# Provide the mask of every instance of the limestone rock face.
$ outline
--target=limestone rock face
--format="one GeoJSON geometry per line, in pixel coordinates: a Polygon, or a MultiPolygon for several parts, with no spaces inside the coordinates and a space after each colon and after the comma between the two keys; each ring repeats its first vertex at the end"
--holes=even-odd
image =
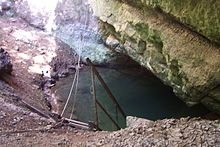
{"type": "Polygon", "coordinates": [[[165,14],[166,13],[171,16],[175,19],[188,27],[204,36],[213,42],[214,42],[220,45],[220,1],[216,0],[209,0],[208,2],[205,0],[189,0],[185,1],[173,0],[122,0],[122,1],[135,6],[142,8],[146,7],[150,7],[158,9],[158,8],[162,10],[165,14]]]}
{"type": "Polygon", "coordinates": [[[15,4],[17,14],[24,19],[29,23],[34,26],[38,28],[50,31],[55,28],[54,23],[55,15],[55,11],[57,6],[59,2],[59,0],[45,0],[47,1],[39,0],[17,0],[15,4]]]}
{"type": "Polygon", "coordinates": [[[127,116],[126,119],[126,124],[127,122],[126,126],[131,128],[135,128],[136,127],[137,128],[139,126],[145,126],[152,127],[154,122],[154,121],[149,120],[141,118],[139,118],[131,116],[127,116]]]}
{"type": "MultiPolygon", "coordinates": [[[[220,114],[219,88],[220,84],[220,48],[210,43],[210,41],[193,32],[185,26],[178,23],[151,6],[145,7],[144,8],[140,7],[143,3],[147,3],[147,1],[143,1],[138,0],[134,2],[136,5],[130,6],[129,0],[125,3],[121,1],[109,0],[89,0],[91,6],[96,16],[97,16],[102,20],[103,24],[106,28],[107,33],[112,35],[119,40],[124,49],[124,52],[152,72],[166,84],[171,86],[176,94],[178,96],[189,105],[193,105],[201,102],[209,108],[219,113],[220,114]]],[[[161,1],[161,8],[163,3],[162,1],[161,1]]]]}
{"type": "Polygon", "coordinates": [[[24,19],[30,24],[45,31],[54,33],[57,37],[65,43],[69,45],[73,50],[75,52],[79,55],[80,54],[83,59],[89,57],[94,63],[101,64],[107,64],[116,60],[115,53],[110,50],[105,46],[97,24],[96,19],[92,15],[91,10],[88,5],[86,0],[17,0],[15,6],[16,6],[17,14],[24,19]]]}

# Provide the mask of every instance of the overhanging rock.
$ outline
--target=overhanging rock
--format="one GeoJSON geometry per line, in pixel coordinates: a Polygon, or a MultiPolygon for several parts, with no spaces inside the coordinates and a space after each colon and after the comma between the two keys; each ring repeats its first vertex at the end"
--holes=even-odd
{"type": "Polygon", "coordinates": [[[166,84],[173,87],[175,94],[181,98],[185,102],[189,105],[193,105],[201,102],[216,112],[220,113],[219,89],[218,91],[220,83],[220,48],[210,43],[210,42],[199,35],[191,31],[184,26],[171,19],[162,13],[157,11],[152,7],[146,7],[143,9],[131,6],[123,2],[112,0],[89,0],[91,6],[96,16],[100,18],[107,29],[108,33],[113,34],[120,42],[120,44],[124,46],[126,53],[140,64],[147,68],[152,72],[166,84]]]}

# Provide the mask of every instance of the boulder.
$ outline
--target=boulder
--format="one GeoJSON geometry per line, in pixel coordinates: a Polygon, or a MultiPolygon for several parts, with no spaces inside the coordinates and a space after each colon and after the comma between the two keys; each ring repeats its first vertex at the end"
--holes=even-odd
{"type": "Polygon", "coordinates": [[[10,74],[12,71],[12,65],[10,61],[10,57],[8,53],[5,51],[3,50],[5,49],[0,48],[0,75],[6,74],[10,74]]]}
{"type": "Polygon", "coordinates": [[[14,14],[14,2],[11,0],[0,0],[0,15],[13,16],[14,14]]]}

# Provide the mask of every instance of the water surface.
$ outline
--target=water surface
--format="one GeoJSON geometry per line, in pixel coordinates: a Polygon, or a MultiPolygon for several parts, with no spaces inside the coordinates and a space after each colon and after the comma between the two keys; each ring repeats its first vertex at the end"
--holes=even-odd
{"type": "MultiPolygon", "coordinates": [[[[102,68],[98,68],[99,72],[111,90],[114,95],[117,99],[122,108],[125,112],[127,116],[135,116],[152,120],[155,120],[167,118],[178,118],[186,116],[202,116],[208,112],[204,107],[200,105],[190,108],[185,105],[180,99],[176,97],[172,91],[172,89],[166,86],[158,79],[150,74],[144,74],[140,76],[134,76],[133,74],[129,74],[123,73],[113,69],[102,68]]],[[[73,96],[65,114],[66,118],[70,115],[73,103],[75,104],[74,112],[75,118],[79,120],[87,122],[95,120],[93,100],[91,92],[91,75],[89,69],[83,69],[80,74],[79,86],[75,102],[73,102],[73,96]]],[[[98,99],[108,111],[114,119],[119,121],[121,127],[125,127],[125,121],[120,113],[115,108],[111,100],[98,81],[96,81],[97,87],[97,97],[98,99]]],[[[73,76],[71,76],[64,80],[62,85],[58,88],[56,92],[60,97],[60,109],[62,109],[68,95],[72,82],[73,76]]],[[[108,118],[100,109],[98,109],[100,128],[107,130],[116,130],[116,128],[112,122],[108,118]]]]}

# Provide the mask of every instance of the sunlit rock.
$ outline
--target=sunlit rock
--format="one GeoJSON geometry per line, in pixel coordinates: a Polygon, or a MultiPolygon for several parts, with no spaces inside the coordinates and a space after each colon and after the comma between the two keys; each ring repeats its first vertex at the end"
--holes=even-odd
{"type": "Polygon", "coordinates": [[[92,11],[87,2],[87,0],[50,0],[46,1],[40,0],[21,0],[16,2],[16,6],[18,15],[27,21],[27,22],[35,27],[42,29],[48,32],[52,32],[61,40],[72,48],[74,52],[81,56],[82,60],[88,57],[95,63],[102,64],[106,64],[115,60],[116,58],[115,53],[110,50],[105,46],[103,37],[100,31],[100,27],[99,27],[97,19],[92,15],[92,11]]]}
{"type": "Polygon", "coordinates": [[[19,0],[15,3],[17,14],[28,22],[32,25],[38,28],[43,29],[49,31],[56,28],[56,26],[54,22],[55,20],[55,11],[58,4],[61,0],[23,0],[19,0]]]}

